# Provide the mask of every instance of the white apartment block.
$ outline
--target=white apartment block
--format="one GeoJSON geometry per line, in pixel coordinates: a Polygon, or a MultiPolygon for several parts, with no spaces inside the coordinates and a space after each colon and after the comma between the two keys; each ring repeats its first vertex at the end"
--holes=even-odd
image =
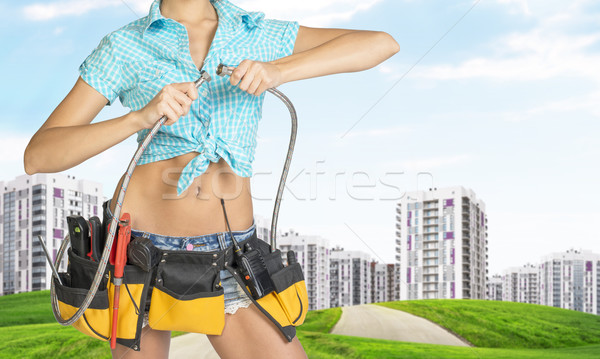
{"type": "Polygon", "coordinates": [[[491,300],[502,301],[503,289],[503,280],[501,275],[497,274],[493,275],[487,283],[487,295],[486,299],[491,300]]]}
{"type": "Polygon", "coordinates": [[[572,249],[562,253],[553,253],[543,257],[539,267],[540,273],[540,304],[600,315],[600,302],[598,298],[600,294],[600,273],[599,269],[600,263],[600,255],[584,250],[576,250],[572,249]]]}
{"type": "Polygon", "coordinates": [[[330,307],[330,290],[329,285],[330,253],[328,240],[316,235],[301,235],[291,230],[277,237],[277,246],[281,251],[285,262],[287,260],[286,254],[290,249],[296,252],[298,262],[303,268],[308,295],[309,303],[309,310],[325,309],[330,307]]]}
{"type": "MultiPolygon", "coordinates": [[[[271,219],[261,215],[254,213],[254,219],[256,228],[257,236],[260,239],[270,244],[271,223],[271,219]]],[[[277,233],[276,239],[278,239],[285,234],[279,227],[277,233]]],[[[279,243],[276,243],[278,249],[279,247],[279,243]]]]}
{"type": "Polygon", "coordinates": [[[386,264],[387,289],[387,297],[385,301],[399,301],[399,289],[398,272],[397,268],[400,267],[393,263],[391,264],[386,264]]]}
{"type": "Polygon", "coordinates": [[[502,276],[502,300],[507,301],[535,304],[540,304],[539,285],[539,269],[537,265],[527,264],[521,267],[512,267],[505,270],[502,276]]]}
{"type": "Polygon", "coordinates": [[[37,174],[32,176],[22,175],[10,181],[0,181],[0,275],[1,279],[0,295],[50,289],[51,270],[36,236],[41,235],[54,259],[62,241],[67,233],[66,217],[74,213],[88,218],[96,215],[102,217],[102,184],[87,180],[79,180],[72,176],[60,174],[37,174]]]}
{"type": "Polygon", "coordinates": [[[443,298],[472,299],[485,299],[486,293],[487,267],[487,216],[484,202],[476,197],[474,192],[461,186],[410,192],[396,205],[396,260],[399,267],[400,300],[443,298]]]}
{"type": "Polygon", "coordinates": [[[369,255],[363,252],[357,251],[346,251],[338,247],[331,250],[330,255],[330,307],[337,307],[357,305],[371,303],[371,271],[370,262],[372,261],[369,255]]]}
{"type": "Polygon", "coordinates": [[[371,302],[383,302],[387,301],[389,289],[388,286],[387,270],[387,265],[383,263],[372,262],[370,263],[371,285],[371,302]]]}

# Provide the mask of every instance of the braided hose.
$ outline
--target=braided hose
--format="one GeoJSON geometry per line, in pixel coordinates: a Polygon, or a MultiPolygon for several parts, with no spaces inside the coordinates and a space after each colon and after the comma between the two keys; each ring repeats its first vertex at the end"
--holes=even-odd
{"type": "MultiPolygon", "coordinates": [[[[71,325],[79,319],[88,308],[95,296],[107,266],[116,232],[118,223],[120,216],[123,202],[127,188],[134,170],[142,154],[154,136],[167,119],[166,115],[159,119],[148,133],[141,144],[136,151],[129,165],[118,196],[112,219],[110,223],[105,246],[100,260],[98,269],[95,275],[90,288],[82,304],[76,312],[69,319],[63,319],[61,315],[55,290],[55,284],[54,279],[51,283],[51,296],[53,313],[57,321],[64,326],[71,325]]],[[[193,83],[198,89],[203,83],[211,81],[211,77],[204,71],[201,71],[201,77],[193,83]]],[[[56,263],[60,263],[65,249],[68,242],[68,235],[63,242],[56,258],[56,263]]]]}
{"type": "Polygon", "coordinates": [[[272,251],[276,249],[276,239],[277,223],[280,204],[293,153],[297,131],[297,115],[294,107],[290,100],[280,91],[275,88],[271,88],[266,91],[268,91],[280,99],[287,107],[290,113],[292,124],[289,145],[287,154],[278,189],[274,205],[273,215],[271,225],[270,242],[272,251]]]}
{"type": "MultiPolygon", "coordinates": [[[[277,193],[275,201],[271,225],[270,237],[271,251],[276,250],[276,239],[277,223],[280,204],[292,157],[297,133],[297,114],[295,109],[289,98],[276,88],[270,88],[266,90],[273,94],[283,102],[289,110],[292,122],[291,125],[291,132],[288,150],[277,193]]],[[[221,64],[217,68],[216,72],[218,76],[232,75],[234,68],[221,64]]]]}

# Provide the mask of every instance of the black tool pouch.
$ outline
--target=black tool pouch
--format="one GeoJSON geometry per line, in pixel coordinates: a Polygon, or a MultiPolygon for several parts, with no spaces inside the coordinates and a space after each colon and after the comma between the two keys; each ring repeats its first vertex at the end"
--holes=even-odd
{"type": "MultiPolygon", "coordinates": [[[[62,318],[67,319],[71,317],[81,307],[91,285],[94,277],[98,268],[98,263],[87,260],[73,254],[72,250],[69,248],[67,252],[68,260],[67,272],[59,273],[62,283],[62,286],[55,277],[53,277],[58,304],[62,318]]],[[[111,317],[109,306],[108,290],[107,288],[108,280],[105,276],[101,282],[95,296],[87,310],[83,314],[72,326],[84,334],[97,339],[107,341],[110,335],[111,317]]]]}
{"type": "MultiPolygon", "coordinates": [[[[133,349],[137,351],[140,347],[141,333],[144,313],[154,271],[147,272],[134,265],[127,264],[124,268],[123,283],[120,287],[118,319],[117,326],[117,343],[133,349]]],[[[111,324],[113,311],[115,287],[113,282],[114,266],[109,264],[107,267],[109,272],[110,280],[108,284],[108,297],[110,305],[111,324]]]]}
{"type": "MultiPolygon", "coordinates": [[[[124,345],[135,350],[139,350],[143,320],[143,314],[153,272],[146,272],[133,265],[126,265],[124,269],[123,283],[120,288],[120,295],[117,332],[117,343],[124,345]]],[[[70,318],[81,306],[87,294],[100,263],[74,255],[70,247],[67,253],[69,261],[66,273],[59,273],[63,286],[54,277],[56,294],[61,315],[64,319],[70,318]]],[[[90,337],[106,341],[110,339],[114,302],[114,295],[115,287],[113,283],[114,266],[108,264],[105,273],[94,298],[89,307],[73,325],[76,329],[90,337]]]]}
{"type": "Polygon", "coordinates": [[[149,324],[153,329],[164,330],[175,330],[188,332],[221,335],[224,325],[224,290],[221,284],[220,276],[223,260],[223,252],[204,252],[161,250],[161,258],[157,268],[155,285],[152,294],[149,315],[149,324]]]}
{"type": "Polygon", "coordinates": [[[308,308],[308,297],[302,269],[298,263],[284,267],[280,250],[271,251],[269,244],[253,235],[249,242],[252,248],[256,248],[261,252],[275,290],[257,299],[253,298],[248,287],[244,283],[240,275],[239,269],[234,263],[226,267],[232,274],[238,283],[244,290],[253,303],[278,327],[287,340],[291,342],[296,333],[295,327],[301,325],[304,321],[308,308]]]}

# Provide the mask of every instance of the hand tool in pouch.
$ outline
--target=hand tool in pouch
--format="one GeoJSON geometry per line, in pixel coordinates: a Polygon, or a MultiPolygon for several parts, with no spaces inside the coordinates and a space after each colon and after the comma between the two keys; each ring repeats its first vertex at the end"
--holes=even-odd
{"type": "Polygon", "coordinates": [[[120,226],[117,241],[117,246],[115,262],[115,268],[113,280],[114,288],[113,315],[111,341],[111,350],[116,348],[117,329],[120,292],[120,287],[123,281],[124,269],[127,259],[127,247],[130,241],[131,234],[130,217],[129,213],[124,213],[120,220],[120,226]]]}
{"type": "Polygon", "coordinates": [[[258,300],[274,290],[274,286],[269,274],[263,257],[257,249],[251,248],[248,243],[245,246],[245,250],[243,253],[230,228],[225,209],[224,201],[221,197],[221,202],[227,226],[232,240],[234,252],[234,259],[241,273],[242,280],[247,287],[254,298],[258,300]]]}
{"type": "Polygon", "coordinates": [[[154,245],[150,239],[142,237],[138,237],[131,241],[127,248],[127,254],[128,262],[138,267],[148,273],[160,261],[160,252],[154,245]]]}
{"type": "Polygon", "coordinates": [[[98,262],[101,256],[102,250],[101,242],[103,238],[103,227],[100,219],[96,216],[89,218],[90,242],[90,251],[86,255],[90,260],[98,262]]]}
{"type": "MultiPolygon", "coordinates": [[[[107,230],[107,233],[103,233],[103,239],[98,242],[102,250],[97,252],[100,256],[98,261],[99,265],[88,291],[75,312],[69,315],[62,314],[59,307],[59,303],[55,281],[51,281],[51,289],[50,287],[53,314],[58,323],[62,325],[73,325],[81,318],[86,310],[90,307],[103,280],[107,264],[114,249],[113,243],[116,238],[117,227],[121,212],[122,205],[129,182],[135,168],[144,151],[155,135],[167,120],[167,116],[163,115],[155,124],[146,135],[130,161],[123,181],[118,196],[113,213],[113,217],[107,230]]],[[[211,77],[204,70],[200,70],[200,77],[193,83],[197,89],[203,84],[211,81],[211,77]]],[[[56,256],[56,264],[61,262],[69,241],[64,240],[56,256]]],[[[77,243],[78,248],[85,248],[85,244],[77,243]]],[[[83,256],[91,250],[88,247],[88,252],[79,252],[83,256]]]]}
{"type": "Polygon", "coordinates": [[[63,284],[58,273],[54,264],[53,263],[47,248],[43,239],[41,235],[38,235],[37,237],[41,245],[46,256],[46,258],[52,271],[54,276],[61,285],[63,285],[63,284]]]}
{"type": "Polygon", "coordinates": [[[89,227],[87,222],[84,217],[77,215],[71,215],[67,217],[67,221],[71,246],[73,253],[81,258],[85,258],[90,251],[89,231],[89,227]]]}

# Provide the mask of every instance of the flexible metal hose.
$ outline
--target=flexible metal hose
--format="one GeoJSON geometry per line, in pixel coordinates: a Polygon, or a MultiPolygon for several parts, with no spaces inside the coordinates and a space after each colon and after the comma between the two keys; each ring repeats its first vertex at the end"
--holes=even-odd
{"type": "MultiPolygon", "coordinates": [[[[99,266],[88,293],[79,309],[68,319],[62,318],[58,304],[54,279],[51,283],[51,296],[53,313],[57,321],[62,325],[71,325],[77,321],[88,308],[95,296],[105,272],[115,236],[125,194],[131,177],[139,159],[154,136],[166,121],[168,117],[162,116],[148,133],[136,151],[129,165],[116,202],[113,216],[110,223],[105,246],[99,262],[99,266]]],[[[297,133],[297,115],[294,107],[290,100],[281,91],[271,87],[268,91],[280,99],[286,106],[290,113],[292,124],[289,146],[275,201],[271,225],[270,238],[271,250],[276,249],[276,240],[277,222],[280,204],[292,157],[297,133]]],[[[63,241],[55,259],[55,267],[59,264],[69,243],[68,234],[63,241]]],[[[197,89],[205,82],[210,82],[211,78],[205,71],[201,71],[201,77],[194,83],[197,89]]],[[[221,76],[230,75],[233,69],[221,64],[217,67],[217,74],[221,76]]]]}
{"type": "MultiPolygon", "coordinates": [[[[275,201],[271,225],[270,238],[271,250],[276,250],[276,239],[277,223],[280,204],[293,153],[297,131],[297,116],[295,108],[289,99],[282,92],[275,88],[270,88],[266,90],[273,94],[283,102],[289,110],[291,118],[291,132],[288,150],[278,189],[275,201]]],[[[217,68],[216,74],[220,76],[231,75],[234,69],[233,67],[229,67],[221,63],[217,68]]]]}
{"type": "MultiPolygon", "coordinates": [[[[148,133],[141,144],[136,151],[129,165],[118,196],[112,219],[110,223],[105,246],[100,260],[98,269],[95,275],[90,288],[82,304],[76,312],[69,319],[63,319],[61,315],[55,290],[55,283],[52,279],[51,286],[51,296],[53,312],[56,319],[61,325],[71,325],[79,319],[87,309],[94,298],[104,274],[109,259],[121,212],[122,205],[129,182],[135,168],[142,154],[154,136],[167,119],[166,115],[159,119],[148,133]]],[[[205,71],[201,71],[201,75],[199,79],[195,81],[196,88],[199,88],[202,84],[211,80],[211,78],[205,71]]],[[[56,259],[58,264],[62,258],[68,237],[64,240],[56,259]]]]}

